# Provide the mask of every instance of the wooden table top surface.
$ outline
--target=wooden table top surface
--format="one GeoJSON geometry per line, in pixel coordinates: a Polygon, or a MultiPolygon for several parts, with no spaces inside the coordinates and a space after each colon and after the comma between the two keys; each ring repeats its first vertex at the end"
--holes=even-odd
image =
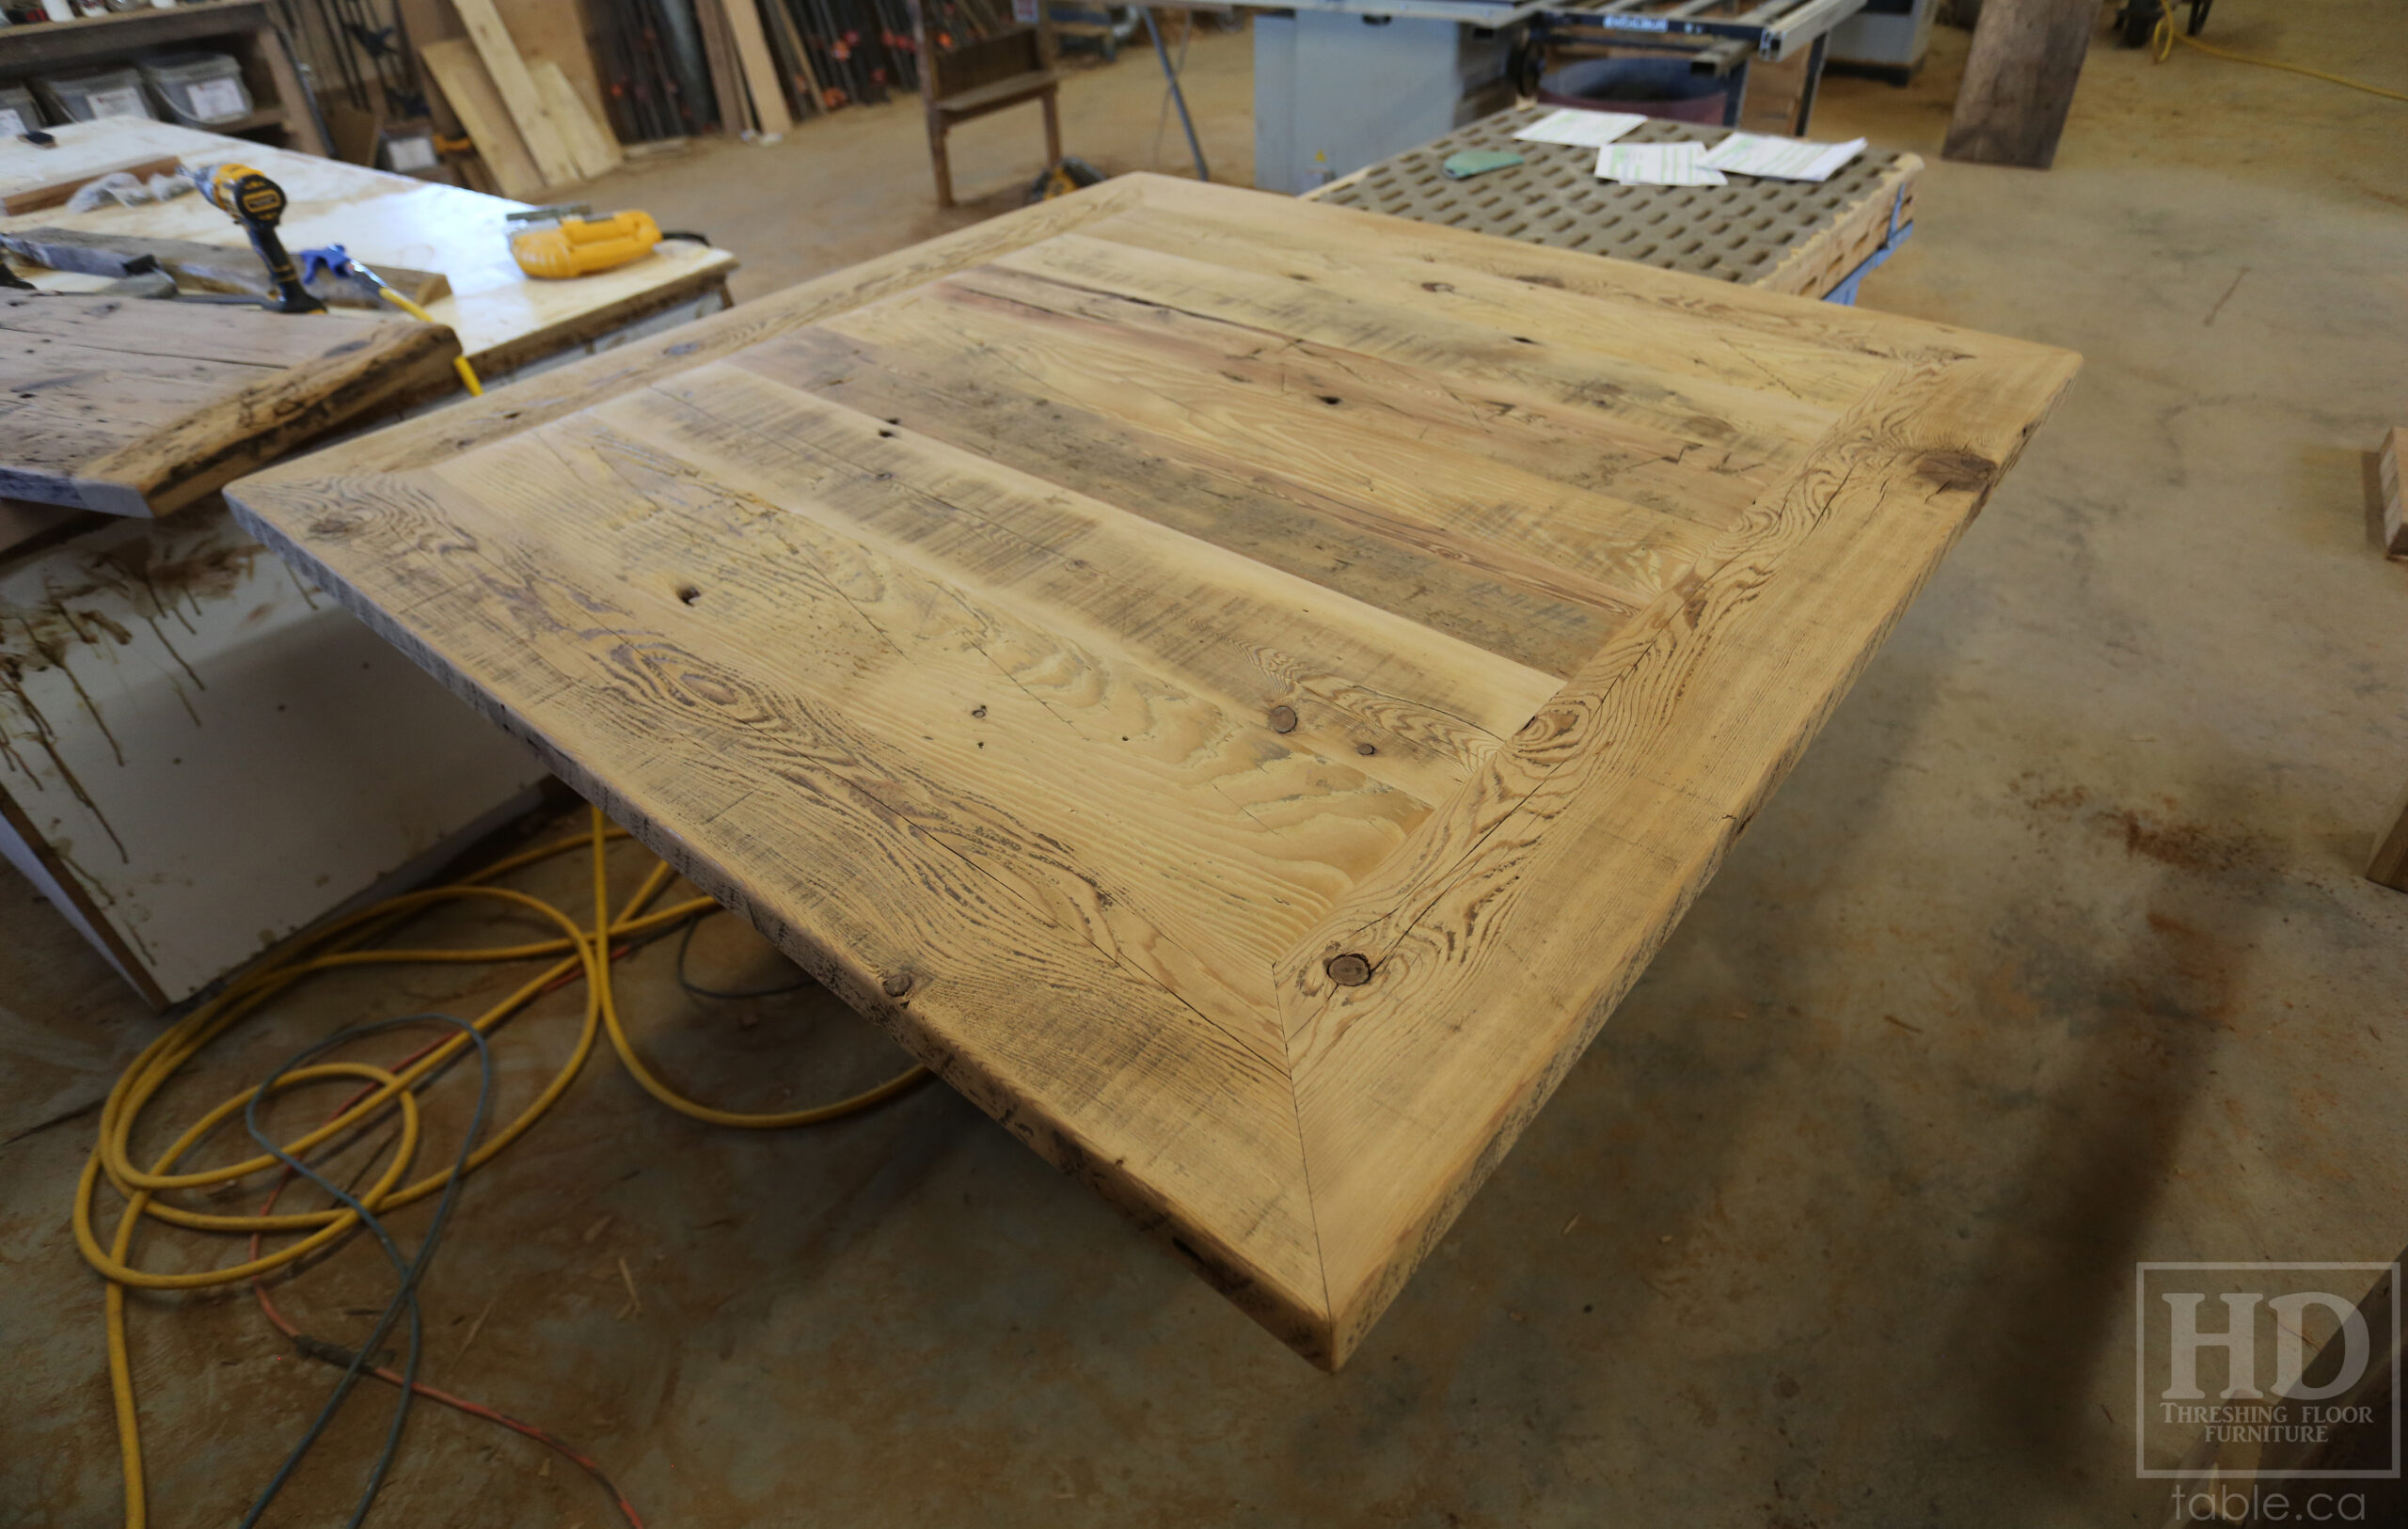
{"type": "MultiPolygon", "coordinates": [[[[457,332],[468,360],[482,370],[515,367],[618,326],[623,318],[723,282],[738,262],[725,250],[682,243],[665,244],[646,258],[618,269],[562,282],[527,278],[509,255],[503,220],[524,203],[164,122],[136,118],[111,118],[53,128],[59,147],[41,150],[12,138],[0,142],[0,192],[52,181],[87,166],[112,166],[150,154],[180,156],[187,166],[230,160],[250,164],[279,182],[291,201],[279,232],[292,250],[340,243],[365,262],[444,273],[452,294],[427,306],[431,316],[457,332]]],[[[248,248],[242,231],[227,214],[194,195],[133,208],[112,204],[77,215],[57,208],[0,218],[0,229],[48,226],[248,248]]],[[[36,284],[73,291],[90,290],[98,277],[38,276],[36,284]]],[[[617,209],[597,203],[597,215],[617,209]]]]}
{"type": "Polygon", "coordinates": [[[562,775],[1054,1161],[1099,1188],[1281,1338],[1322,1364],[1341,1363],[1596,1031],[2075,373],[2071,354],[1452,229],[1218,186],[1137,175],[979,225],[552,375],[541,399],[486,399],[280,465],[229,490],[243,522],[491,717],[534,743],[562,775]]]}

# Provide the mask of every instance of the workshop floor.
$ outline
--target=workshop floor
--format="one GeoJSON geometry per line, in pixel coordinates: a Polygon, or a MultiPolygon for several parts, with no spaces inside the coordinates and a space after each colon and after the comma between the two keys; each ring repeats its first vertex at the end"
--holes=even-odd
{"type": "MultiPolygon", "coordinates": [[[[425,1291],[429,1379],[555,1428],[599,1459],[657,1525],[2154,1525],[2168,1497],[2132,1469],[2131,1267],[2135,1259],[2388,1259],[2408,1240],[2408,899],[2359,878],[2367,840],[2408,778],[2408,575],[2369,543],[2363,452],[2408,413],[2408,107],[2211,58],[2094,52],[2056,168],[2041,174],[1938,162],[1964,35],[1947,32],[1912,88],[1834,79],[1818,126],[1926,155],[1917,237],[1863,292],[1869,305],[2072,347],[2089,359],[2075,391],[1598,1042],[1342,1375],[1311,1370],[1106,1209],[940,1086],[834,1126],[768,1137],[697,1127],[650,1101],[601,1055],[554,1115],[469,1182],[425,1291]]],[[[0,1428],[0,1523],[106,1524],[120,1511],[98,1283],[77,1258],[66,1217],[95,1115],[78,1112],[153,1024],[14,879],[0,884],[0,1325],[10,1364],[0,1428]]],[[[938,230],[917,114],[909,102],[811,123],[776,147],[714,146],[605,190],[741,251],[747,296],[938,230]]],[[[230,1522],[309,1420],[333,1376],[276,1336],[246,1293],[129,1303],[155,1524],[230,1522]]],[[[897,1054],[822,996],[718,1002],[682,996],[664,943],[632,959],[625,1005],[642,1042],[690,1093],[750,1109],[828,1097],[882,1076],[897,1054]]],[[[604,1525],[610,1508],[577,1471],[491,1424],[421,1407],[378,1522],[604,1525]]],[[[158,1116],[179,1122],[341,1023],[429,1005],[481,1006],[507,985],[445,968],[401,989],[369,972],[305,991],[204,1059],[158,1116]]],[[[2393,0],[2218,8],[2210,39],[2408,87],[2393,0]]],[[[1108,170],[1183,163],[1176,121],[1152,151],[1160,77],[1136,51],[1068,87],[1068,144],[1108,170]]],[[[334,1427],[270,1522],[334,1522],[375,1448],[390,1394],[375,1388],[334,1427]]],[[[1188,72],[1216,174],[1247,171],[1247,41],[1200,36],[1188,72]]],[[[277,1297],[312,1333],[354,1340],[388,1288],[371,1248],[355,1245],[277,1297]]],[[[975,124],[955,140],[973,216],[1013,201],[1039,144],[1033,114],[975,124]]],[[[506,1112],[567,1052],[579,1010],[571,992],[500,1040],[506,1112]]],[[[692,975],[721,987],[776,981],[777,960],[724,918],[696,937],[692,975]]],[[[230,1262],[240,1245],[146,1233],[136,1254],[160,1269],[230,1262]]],[[[573,858],[523,879],[574,905],[582,874],[573,858]]]]}

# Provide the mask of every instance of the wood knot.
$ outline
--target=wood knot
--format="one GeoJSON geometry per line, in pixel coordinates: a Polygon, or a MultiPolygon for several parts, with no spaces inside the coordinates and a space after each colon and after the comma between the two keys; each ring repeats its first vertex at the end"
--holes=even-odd
{"type": "Polygon", "coordinates": [[[1273,730],[1283,734],[1292,732],[1298,724],[1298,715],[1291,706],[1281,704],[1269,709],[1266,719],[1273,730]]]}
{"type": "Polygon", "coordinates": [[[900,999],[911,989],[914,980],[911,974],[907,971],[898,971],[885,976],[880,986],[887,997],[900,999]]]}
{"type": "Polygon", "coordinates": [[[1545,742],[1569,733],[1578,721],[1581,713],[1573,708],[1549,708],[1536,714],[1515,733],[1515,741],[1526,745],[1545,742]]]}
{"type": "Polygon", "coordinates": [[[313,537],[333,538],[346,536],[357,530],[363,522],[358,516],[342,513],[329,513],[315,518],[307,526],[308,533],[313,537]]]}
{"type": "Polygon", "coordinates": [[[1372,967],[1366,957],[1358,954],[1348,953],[1332,957],[1326,964],[1325,969],[1332,981],[1341,986],[1359,986],[1368,984],[1372,974],[1372,967]]]}
{"type": "Polygon", "coordinates": [[[1997,464],[1976,453],[1966,451],[1933,451],[1925,454],[1917,464],[1916,476],[1945,492],[1972,492],[1988,487],[1998,471],[1997,464]]]}

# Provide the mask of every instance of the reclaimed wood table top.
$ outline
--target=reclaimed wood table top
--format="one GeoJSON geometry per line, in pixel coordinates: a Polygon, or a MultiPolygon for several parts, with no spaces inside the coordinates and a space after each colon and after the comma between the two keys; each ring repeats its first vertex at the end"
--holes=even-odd
{"type": "Polygon", "coordinates": [[[371,413],[452,390],[459,342],[448,329],[409,320],[349,314],[286,316],[252,307],[0,292],[0,496],[114,514],[152,516],[182,508],[290,449],[371,413]]]}
{"type": "MultiPolygon", "coordinates": [[[[278,181],[291,200],[279,231],[289,250],[340,244],[369,264],[442,273],[451,292],[427,306],[431,318],[457,332],[467,358],[481,373],[504,371],[600,336],[638,317],[723,284],[738,263],[726,250],[673,240],[628,265],[563,282],[534,280],[519,270],[507,248],[506,216],[525,203],[152,119],[119,118],[52,128],[59,146],[42,150],[11,139],[0,140],[0,190],[55,180],[152,155],[175,157],[187,166],[230,160],[252,165],[278,181]]],[[[248,248],[244,233],[226,213],[195,195],[161,203],[104,206],[71,215],[59,206],[0,219],[0,229],[54,228],[248,248]]],[[[26,270],[36,286],[89,292],[102,278],[26,270]]]]}
{"type": "Polygon", "coordinates": [[[1046,1157],[1106,1193],[1279,1337],[1322,1364],[1342,1363],[1594,1033],[2074,374],[2071,354],[1492,237],[1219,186],[1136,175],[981,224],[554,374],[541,396],[468,402],[242,481],[229,495],[248,526],[1046,1157]]]}

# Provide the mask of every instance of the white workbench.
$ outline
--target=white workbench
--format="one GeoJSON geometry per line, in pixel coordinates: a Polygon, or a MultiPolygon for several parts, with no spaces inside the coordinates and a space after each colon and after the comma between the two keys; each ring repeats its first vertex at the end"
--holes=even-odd
{"type": "MultiPolygon", "coordinates": [[[[160,521],[118,520],[0,500],[0,850],[155,1004],[189,996],[276,939],[503,819],[545,774],[531,756],[424,676],[245,535],[214,498],[160,521]]],[[[240,159],[278,180],[293,202],[283,228],[291,247],[340,243],[370,263],[444,272],[453,293],[430,307],[493,385],[723,307],[733,257],[698,244],[672,244],[629,266],[568,282],[531,282],[509,260],[501,222],[518,203],[158,122],[119,119],[60,128],[55,150],[0,142],[0,189],[155,152],[190,164],[240,159]]],[[[246,240],[225,213],[187,196],[166,204],[23,213],[0,227],[54,226],[243,246],[246,240]]],[[[28,271],[39,286],[88,291],[99,278],[28,271]]],[[[52,916],[15,904],[7,918],[52,916]]]]}

